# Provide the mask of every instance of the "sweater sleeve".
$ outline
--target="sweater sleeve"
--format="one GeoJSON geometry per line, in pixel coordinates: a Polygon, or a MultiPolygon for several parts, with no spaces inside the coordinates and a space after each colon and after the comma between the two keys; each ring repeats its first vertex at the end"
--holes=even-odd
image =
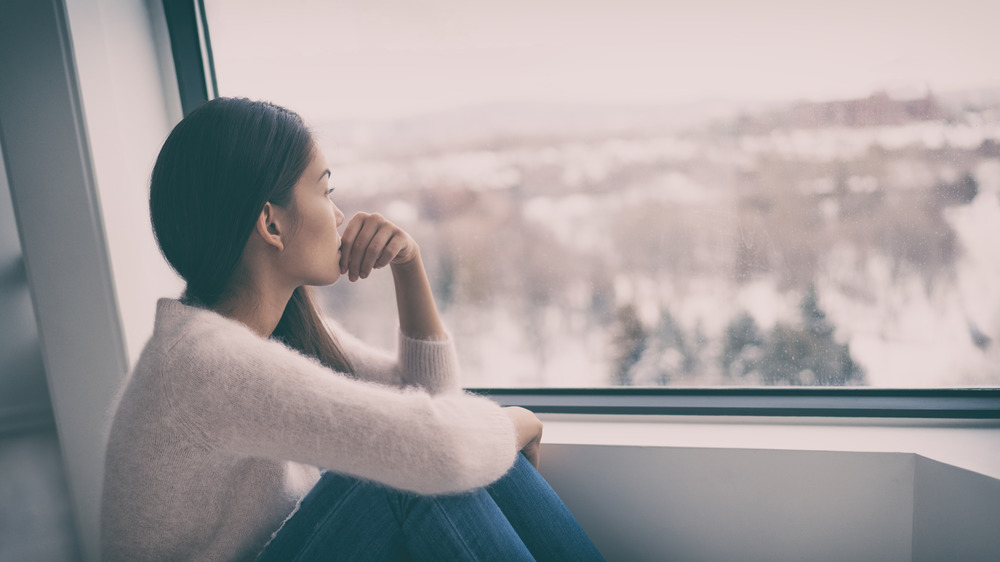
{"type": "Polygon", "coordinates": [[[172,390],[172,400],[187,420],[191,434],[205,446],[238,456],[275,458],[305,463],[423,494],[457,493],[484,486],[501,477],[513,465],[517,452],[514,426],[499,405],[483,397],[462,393],[432,395],[418,388],[395,388],[348,378],[276,342],[264,340],[247,331],[220,334],[209,329],[186,335],[164,359],[163,368],[169,373],[184,373],[172,390]]]}
{"type": "Polygon", "coordinates": [[[326,319],[326,323],[355,369],[355,375],[361,379],[397,387],[416,386],[424,389],[432,394],[461,392],[457,357],[450,335],[444,340],[434,341],[413,339],[398,331],[398,350],[395,354],[373,347],[359,339],[334,320],[326,319]]]}

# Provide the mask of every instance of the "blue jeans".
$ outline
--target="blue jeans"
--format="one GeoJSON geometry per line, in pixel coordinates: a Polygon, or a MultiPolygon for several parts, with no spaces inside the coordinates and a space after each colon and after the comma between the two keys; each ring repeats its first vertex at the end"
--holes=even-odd
{"type": "Polygon", "coordinates": [[[330,560],[429,561],[604,561],[602,556],[555,492],[522,454],[518,454],[515,464],[507,474],[487,487],[460,494],[436,496],[421,495],[331,472],[325,472],[291,517],[287,520],[257,558],[257,562],[330,560]]]}

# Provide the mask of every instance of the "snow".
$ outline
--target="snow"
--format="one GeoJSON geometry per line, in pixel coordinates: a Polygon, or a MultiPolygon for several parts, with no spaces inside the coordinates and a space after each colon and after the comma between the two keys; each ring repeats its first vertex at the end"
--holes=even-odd
{"type": "Polygon", "coordinates": [[[610,251],[605,229],[600,228],[597,217],[600,213],[598,200],[594,197],[582,194],[573,194],[565,197],[554,197],[542,196],[529,198],[522,206],[522,214],[524,218],[542,225],[550,230],[563,244],[584,252],[610,251]]]}
{"type": "MultiPolygon", "coordinates": [[[[557,180],[539,193],[517,195],[522,219],[548,229],[558,241],[585,256],[615,256],[629,249],[613,247],[609,231],[617,212],[652,204],[719,214],[718,239],[747,233],[721,211],[739,189],[738,178],[713,183],[685,168],[684,163],[718,163],[724,170],[749,170],[763,157],[777,156],[806,163],[833,163],[863,158],[876,146],[888,151],[881,176],[861,172],[843,179],[849,193],[928,189],[938,181],[956,181],[963,172],[959,164],[923,161],[909,149],[955,148],[974,152],[985,140],[1000,141],[1000,124],[967,119],[963,122],[928,121],[888,127],[776,130],[766,134],[732,138],[668,135],[646,138],[613,138],[491,150],[467,149],[400,160],[366,160],[349,153],[338,156],[332,182],[362,193],[396,193],[404,190],[458,187],[476,191],[512,189],[535,171],[554,167],[557,180]],[[656,165],[638,179],[609,182],[621,168],[656,165]]],[[[869,385],[884,387],[932,387],[997,385],[1000,375],[1000,159],[981,159],[972,169],[980,191],[970,204],[948,208],[945,217],[956,237],[960,254],[951,270],[930,284],[917,271],[895,270],[888,259],[872,252],[862,255],[844,243],[833,242],[825,253],[815,283],[821,306],[836,329],[835,339],[849,344],[852,356],[865,370],[869,385]]],[[[587,313],[594,287],[580,279],[570,285],[560,303],[535,312],[533,334],[510,296],[499,295],[491,302],[450,311],[447,321],[456,335],[469,386],[604,386],[612,369],[610,326],[595,325],[587,313]]],[[[760,275],[739,282],[722,270],[699,278],[672,271],[660,277],[636,271],[612,271],[615,306],[634,305],[644,326],[652,329],[668,311],[688,334],[700,329],[705,336],[718,342],[728,323],[745,311],[763,331],[798,320],[802,293],[783,289],[774,275],[760,275]]],[[[794,187],[801,193],[817,195],[820,214],[829,225],[837,222],[841,206],[834,200],[839,182],[826,167],[820,177],[803,180],[794,187]]],[[[677,370],[681,358],[666,352],[647,356],[636,368],[640,382],[653,382],[658,372],[677,370]]],[[[421,219],[417,206],[392,194],[383,212],[394,221],[413,224],[421,219]]],[[[712,239],[708,251],[731,252],[725,244],[712,239]]]]}
{"type": "Polygon", "coordinates": [[[912,145],[932,150],[947,147],[970,149],[978,147],[985,139],[1000,140],[1000,124],[985,124],[974,126],[967,123],[950,123],[942,121],[923,121],[903,125],[887,127],[833,127],[817,129],[777,129],[765,135],[748,135],[741,138],[740,144],[743,151],[756,154],[775,154],[786,158],[820,162],[830,162],[861,157],[872,148],[877,146],[893,152],[912,145]]]}
{"type": "Polygon", "coordinates": [[[827,274],[820,281],[821,303],[840,334],[850,342],[853,357],[867,370],[870,385],[892,387],[932,387],[977,385],[1000,380],[1000,355],[995,344],[984,350],[974,346],[971,326],[996,342],[1000,339],[1000,254],[997,243],[1000,238],[1000,199],[996,196],[997,184],[984,183],[984,189],[971,204],[950,210],[946,217],[957,234],[962,253],[955,268],[953,282],[938,283],[929,293],[927,285],[914,274],[893,280],[885,259],[870,257],[860,280],[850,264],[854,260],[845,249],[837,253],[828,262],[827,274]],[[863,299],[853,295],[855,291],[842,291],[848,277],[856,278],[850,284],[864,287],[863,299]]]}
{"type": "Polygon", "coordinates": [[[546,338],[544,345],[544,361],[539,361],[538,348],[532,349],[533,340],[526,336],[524,319],[514,317],[510,308],[497,306],[463,313],[460,318],[449,316],[445,319],[454,332],[463,370],[463,385],[470,387],[484,386],[499,387],[550,386],[573,387],[607,386],[609,368],[605,333],[600,329],[567,330],[567,320],[558,309],[550,308],[543,316],[550,332],[570,334],[566,337],[546,338]]]}

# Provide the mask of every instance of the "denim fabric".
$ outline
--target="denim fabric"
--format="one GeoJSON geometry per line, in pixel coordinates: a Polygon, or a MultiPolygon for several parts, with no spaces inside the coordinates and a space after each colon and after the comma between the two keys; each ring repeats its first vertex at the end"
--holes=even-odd
{"type": "Polygon", "coordinates": [[[437,496],[423,496],[327,471],[257,558],[258,562],[330,560],[373,561],[600,561],[604,559],[564,504],[523,454],[519,454],[512,470],[488,487],[461,494],[437,496]]]}

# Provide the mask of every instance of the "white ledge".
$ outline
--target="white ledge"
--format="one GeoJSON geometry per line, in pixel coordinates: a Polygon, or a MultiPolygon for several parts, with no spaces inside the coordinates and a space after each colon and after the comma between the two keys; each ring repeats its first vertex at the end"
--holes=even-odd
{"type": "Polygon", "coordinates": [[[657,447],[683,447],[861,452],[890,452],[913,453],[995,478],[1000,478],[1000,420],[953,420],[931,419],[739,417],[715,416],[639,416],[572,414],[538,414],[544,424],[543,443],[586,445],[615,445],[657,447]]]}

